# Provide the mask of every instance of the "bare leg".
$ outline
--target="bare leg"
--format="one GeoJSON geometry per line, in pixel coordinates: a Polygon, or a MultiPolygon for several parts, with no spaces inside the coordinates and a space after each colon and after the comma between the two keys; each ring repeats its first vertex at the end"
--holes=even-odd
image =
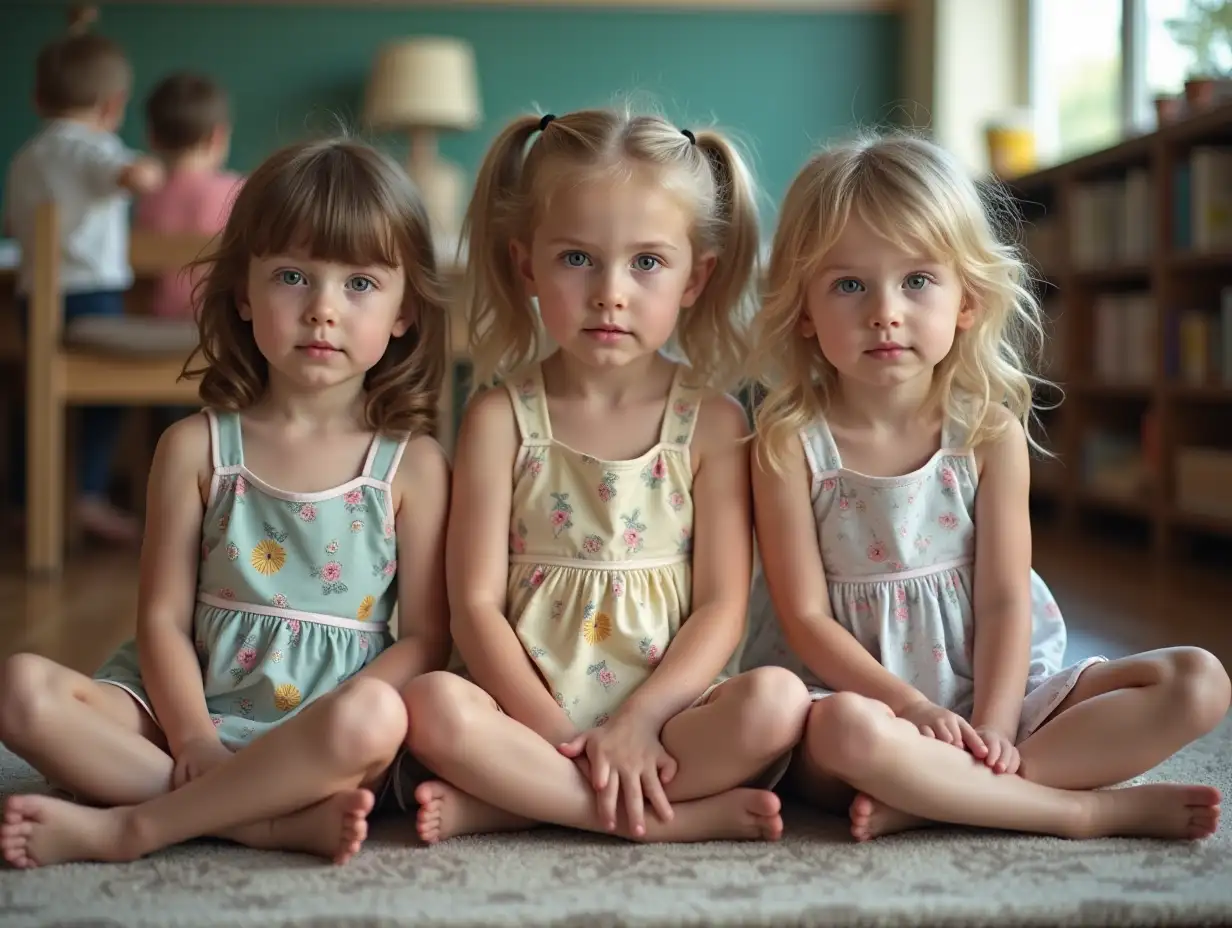
{"type": "MultiPolygon", "coordinates": [[[[495,807],[526,820],[607,833],[598,816],[594,792],[575,764],[531,730],[501,712],[489,695],[459,676],[442,672],[414,679],[403,694],[414,722],[409,729],[408,747],[445,781],[423,783],[415,793],[421,802],[435,803],[434,823],[426,835],[421,815],[421,836],[430,841],[487,829],[495,807]]],[[[779,799],[765,790],[734,789],[715,796],[676,804],[673,820],[666,823],[649,816],[644,841],[694,841],[718,839],[774,839],[782,834],[779,799]]],[[[617,830],[622,836],[632,837],[625,822],[617,830]]]]}
{"type": "Polygon", "coordinates": [[[740,674],[714,689],[705,704],[684,710],[663,726],[662,743],[679,767],[665,791],[672,802],[708,797],[747,783],[797,744],[802,736],[804,721],[810,705],[808,691],[800,679],[785,668],[766,666],[740,674]]]}
{"type": "Polygon", "coordinates": [[[1217,726],[1228,711],[1232,690],[1226,670],[1211,653],[1197,648],[1178,647],[1141,654],[1089,667],[1050,718],[1019,746],[1022,763],[1019,775],[1035,782],[1067,789],[1085,789],[1113,785],[1144,773],[1217,726]]]}
{"type": "MultiPolygon", "coordinates": [[[[0,740],[47,777],[50,781],[85,801],[104,806],[136,805],[164,794],[171,788],[172,763],[163,734],[143,708],[123,689],[98,682],[35,654],[17,654],[6,660],[0,682],[0,740]]],[[[277,821],[260,822],[212,832],[213,836],[258,848],[303,851],[337,859],[354,853],[366,835],[365,797],[346,790],[328,800],[277,821]]],[[[0,827],[0,853],[17,865],[34,860],[27,855],[30,836],[36,833],[31,820],[42,816],[48,802],[39,797],[12,797],[6,824],[0,827]]]]}
{"type": "Polygon", "coordinates": [[[406,731],[406,712],[395,689],[379,681],[359,677],[236,754],[234,758],[172,792],[162,794],[138,805],[95,810],[43,796],[11,797],[0,830],[0,845],[7,860],[18,866],[35,866],[75,860],[131,860],[175,843],[205,835],[232,837],[255,846],[318,850],[322,840],[332,845],[329,855],[337,860],[349,857],[366,835],[366,817],[374,798],[362,785],[376,782],[395,756],[406,731]],[[284,822],[267,821],[286,815],[284,822]]]}
{"type": "Polygon", "coordinates": [[[814,703],[809,714],[803,746],[810,765],[829,777],[840,779],[868,796],[905,813],[934,821],[1079,838],[1119,835],[1183,839],[1205,838],[1216,830],[1219,814],[1219,791],[1211,787],[1158,784],[1117,790],[1080,792],[1043,786],[1017,776],[996,775],[970,755],[947,744],[921,736],[911,724],[896,718],[886,706],[851,693],[840,693],[814,703]]]}
{"type": "Polygon", "coordinates": [[[0,741],[58,786],[86,800],[109,806],[142,802],[170,790],[173,765],[161,729],[125,690],[98,682],[35,654],[17,654],[6,660],[0,678],[0,741]]]}

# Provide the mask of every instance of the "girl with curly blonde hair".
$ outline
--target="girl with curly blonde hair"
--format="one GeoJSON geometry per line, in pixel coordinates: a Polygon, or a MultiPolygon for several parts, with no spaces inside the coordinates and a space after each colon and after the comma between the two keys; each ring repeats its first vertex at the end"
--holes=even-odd
{"type": "Polygon", "coordinates": [[[449,646],[443,555],[450,470],[433,435],[445,353],[445,312],[425,212],[403,170],[388,157],[354,140],[332,139],[292,145],[271,155],[243,185],[197,290],[201,364],[185,374],[200,377],[204,411],[170,427],[159,442],[151,475],[135,639],[123,645],[91,679],[33,654],[15,655],[3,671],[2,740],[55,782],[102,809],[32,794],[8,799],[0,846],[10,864],[30,867],[72,860],[124,860],[206,833],[257,847],[309,851],[342,863],[366,838],[367,818],[404,741],[408,718],[398,691],[414,676],[447,665],[449,646]],[[388,628],[395,605],[400,617],[396,644],[388,628]]]}
{"type": "Polygon", "coordinates": [[[723,674],[743,635],[753,558],[745,413],[723,390],[741,360],[741,320],[759,249],[753,181],[735,146],[720,132],[683,130],[660,118],[617,110],[588,110],[561,116],[522,116],[500,133],[483,163],[469,211],[469,301],[478,380],[501,382],[470,403],[458,442],[447,557],[453,631],[465,672],[430,674],[412,681],[405,695],[413,718],[407,745],[442,779],[419,786],[419,833],[429,843],[460,834],[548,822],[643,840],[774,839],[782,832],[777,796],[745,787],[797,741],[809,700],[800,679],[776,667],[729,679],[723,674]]]}
{"type": "Polygon", "coordinates": [[[1028,430],[1037,383],[1030,369],[1042,341],[1041,314],[1023,257],[1008,239],[1014,209],[995,187],[980,188],[953,158],[930,141],[908,136],[872,136],[819,152],[799,173],[786,196],[772,252],[766,301],[755,322],[755,367],[768,392],[757,414],[753,487],[761,569],[752,595],[751,626],[742,667],[785,666],[801,675],[814,699],[787,781],[818,802],[848,808],[853,836],[861,841],[932,820],[1081,837],[1119,833],[1198,839],[1216,830],[1219,792],[1204,786],[1156,785],[1090,792],[1139,775],[1217,725],[1229,708],[1229,677],[1212,654],[1193,648],[1173,648],[1111,661],[1095,658],[1064,666],[1066,630],[1054,598],[1032,569],[1028,430]]]}

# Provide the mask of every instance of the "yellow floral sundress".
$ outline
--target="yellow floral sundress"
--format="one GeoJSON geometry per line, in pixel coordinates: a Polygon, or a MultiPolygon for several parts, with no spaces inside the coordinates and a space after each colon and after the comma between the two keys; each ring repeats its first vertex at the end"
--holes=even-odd
{"type": "Polygon", "coordinates": [[[691,609],[693,508],[690,448],[700,400],[699,391],[682,383],[682,366],[674,374],[658,443],[637,459],[605,462],[567,447],[553,438],[540,365],[507,381],[521,437],[512,493],[507,617],[555,699],[580,729],[598,726],[652,673],[691,609]]]}

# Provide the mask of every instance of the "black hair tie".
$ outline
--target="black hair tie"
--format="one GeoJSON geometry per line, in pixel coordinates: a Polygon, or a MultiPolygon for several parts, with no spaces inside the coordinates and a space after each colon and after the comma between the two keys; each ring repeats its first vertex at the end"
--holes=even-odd
{"type": "Polygon", "coordinates": [[[687,138],[691,145],[696,145],[696,138],[693,132],[687,128],[681,130],[683,135],[687,138]]]}
{"type": "Polygon", "coordinates": [[[540,132],[546,131],[547,126],[557,117],[553,114],[544,114],[540,121],[538,128],[540,132]]]}

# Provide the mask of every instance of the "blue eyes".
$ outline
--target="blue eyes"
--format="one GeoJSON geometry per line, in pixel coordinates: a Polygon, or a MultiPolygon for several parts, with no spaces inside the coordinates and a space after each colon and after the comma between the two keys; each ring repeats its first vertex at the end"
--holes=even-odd
{"type": "MultiPolygon", "coordinates": [[[[276,279],[284,285],[295,287],[306,283],[306,277],[302,272],[292,269],[284,269],[277,272],[276,279]]],[[[366,276],[356,275],[347,280],[347,287],[357,292],[365,293],[375,289],[375,282],[366,276]]]]}
{"type": "MultiPolygon", "coordinates": [[[[842,278],[834,282],[833,288],[836,292],[848,295],[855,294],[865,289],[863,283],[853,278],[842,278]]],[[[906,276],[903,282],[906,289],[916,291],[920,291],[926,288],[933,282],[931,277],[922,273],[914,273],[906,276]]]]}
{"type": "MultiPolygon", "coordinates": [[[[578,251],[563,252],[561,258],[567,267],[576,268],[585,267],[591,265],[591,259],[586,253],[578,251]]],[[[662,261],[653,255],[643,254],[634,258],[632,267],[636,270],[644,272],[652,272],[662,265],[662,261]]]]}

